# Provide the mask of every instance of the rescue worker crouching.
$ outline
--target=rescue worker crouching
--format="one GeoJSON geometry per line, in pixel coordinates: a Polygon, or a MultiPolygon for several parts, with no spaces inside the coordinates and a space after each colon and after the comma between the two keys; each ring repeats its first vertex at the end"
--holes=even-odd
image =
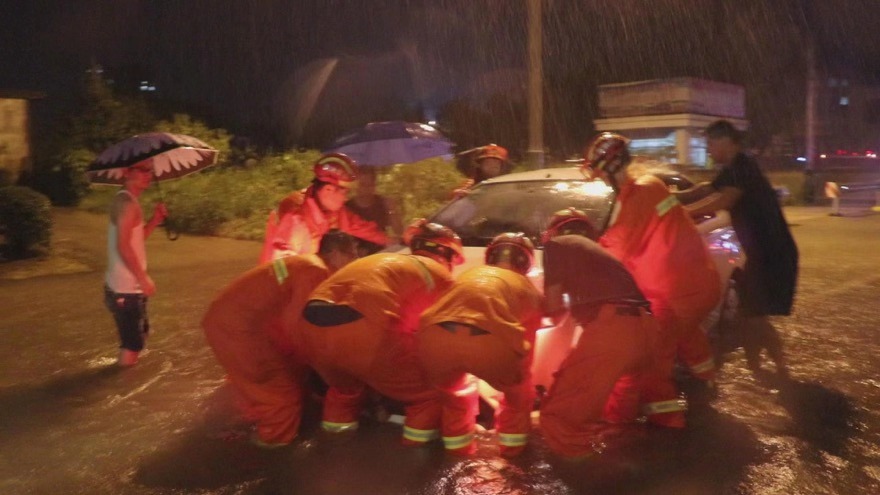
{"type": "Polygon", "coordinates": [[[403,235],[413,254],[378,253],[353,262],[330,277],[315,290],[304,310],[304,324],[295,328],[293,341],[304,349],[310,363],[329,386],[324,402],[322,417],[322,430],[333,433],[352,431],[358,427],[358,416],[363,402],[365,387],[404,404],[405,416],[403,443],[407,445],[421,445],[438,437],[441,418],[441,394],[428,381],[416,357],[415,338],[419,315],[452,286],[452,265],[463,263],[463,251],[460,238],[448,228],[422,220],[410,226],[403,235]]]}
{"type": "Polygon", "coordinates": [[[584,172],[587,176],[601,178],[617,192],[617,198],[610,224],[598,241],[627,268],[651,305],[651,309],[660,326],[655,359],[657,367],[650,377],[645,393],[648,401],[645,406],[649,421],[655,425],[680,428],[685,426],[685,415],[673,374],[677,356],[687,365],[692,375],[714,388],[715,366],[711,347],[701,324],[720,300],[722,287],[720,278],[706,245],[689,215],[660,179],[635,168],[628,147],[628,139],[618,134],[605,132],[595,137],[585,150],[584,172]]]}
{"type": "Polygon", "coordinates": [[[256,420],[256,431],[251,441],[262,447],[286,446],[298,435],[302,407],[303,381],[307,372],[304,358],[285,336],[283,325],[299,325],[301,312],[313,290],[332,273],[357,258],[355,238],[337,230],[331,230],[322,237],[317,255],[292,256],[263,264],[248,271],[234,280],[214,298],[202,320],[205,336],[217,359],[226,371],[229,382],[239,397],[239,404],[245,416],[256,420]]]}
{"type": "Polygon", "coordinates": [[[521,233],[507,233],[496,236],[486,248],[485,265],[472,268],[459,275],[451,289],[422,315],[421,328],[417,335],[419,358],[431,382],[442,389],[444,406],[442,436],[447,453],[466,454],[476,451],[474,436],[477,399],[475,376],[503,393],[503,399],[495,415],[501,454],[506,457],[516,456],[525,448],[531,424],[530,415],[535,398],[530,373],[535,333],[539,327],[542,315],[542,296],[526,276],[533,264],[534,248],[531,241],[521,233]]]}
{"type": "Polygon", "coordinates": [[[592,452],[596,425],[602,421],[613,423],[631,422],[639,417],[640,393],[643,379],[652,367],[652,348],[658,325],[649,312],[649,304],[624,266],[595,242],[596,232],[587,216],[579,210],[569,209],[555,213],[543,235],[544,251],[544,292],[546,313],[556,321],[569,310],[573,319],[583,330],[577,345],[563,361],[555,375],[555,380],[540,405],[540,423],[544,438],[550,450],[564,457],[578,457],[592,452]]]}

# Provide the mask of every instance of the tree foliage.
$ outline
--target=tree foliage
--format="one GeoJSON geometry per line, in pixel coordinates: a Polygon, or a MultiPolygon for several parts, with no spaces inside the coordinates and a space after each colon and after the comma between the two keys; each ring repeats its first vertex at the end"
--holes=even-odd
{"type": "Polygon", "coordinates": [[[22,181],[46,194],[55,205],[77,205],[89,191],[89,184],[85,172],[90,163],[105,149],[115,143],[134,135],[154,131],[162,131],[187,134],[203,140],[220,150],[222,160],[229,155],[229,141],[231,136],[223,129],[213,129],[204,123],[185,114],[175,114],[166,120],[160,120],[154,113],[149,103],[142,98],[117,94],[104,76],[100,66],[93,64],[86,74],[79,103],[74,111],[55,131],[36,154],[33,174],[22,181]]]}
{"type": "Polygon", "coordinates": [[[0,258],[6,257],[16,259],[43,253],[48,250],[51,236],[51,222],[50,203],[47,197],[27,187],[15,186],[0,187],[0,231],[5,239],[5,243],[0,247],[0,258]]]}

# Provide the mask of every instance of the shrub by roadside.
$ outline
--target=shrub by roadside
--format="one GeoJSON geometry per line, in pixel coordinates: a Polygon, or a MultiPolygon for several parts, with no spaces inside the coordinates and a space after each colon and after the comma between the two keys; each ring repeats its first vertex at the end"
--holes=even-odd
{"type": "MultiPolygon", "coordinates": [[[[316,150],[263,156],[252,166],[226,166],[211,168],[176,181],[160,183],[159,187],[168,207],[172,224],[182,233],[212,235],[262,241],[267,215],[290,190],[306,188],[312,179],[312,165],[319,155],[316,150]]],[[[377,191],[399,203],[405,223],[414,218],[427,215],[449,199],[449,194],[463,179],[450,162],[438,158],[414,164],[400,165],[381,170],[378,178],[377,191]]],[[[112,197],[119,188],[93,185],[91,192],[80,204],[81,209],[104,214],[112,197]]],[[[149,212],[159,197],[157,187],[153,186],[144,193],[142,204],[145,212],[149,212]]]]}
{"type": "Polygon", "coordinates": [[[51,231],[51,205],[48,197],[29,188],[20,186],[6,186],[0,188],[0,232],[5,241],[1,246],[0,258],[16,259],[45,254],[50,247],[51,231]]]}

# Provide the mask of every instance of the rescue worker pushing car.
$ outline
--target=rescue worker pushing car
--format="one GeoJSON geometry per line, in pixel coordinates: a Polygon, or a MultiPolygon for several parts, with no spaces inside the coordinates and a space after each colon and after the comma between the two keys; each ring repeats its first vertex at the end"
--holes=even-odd
{"type": "Polygon", "coordinates": [[[639,394],[643,380],[652,369],[653,342],[658,331],[657,323],[650,314],[648,302],[625,267],[590,238],[596,238],[596,232],[585,213],[572,208],[555,213],[543,235],[544,251],[544,292],[546,313],[556,321],[569,310],[572,317],[583,330],[576,346],[560,365],[554,381],[540,407],[540,423],[545,441],[551,450],[564,457],[578,457],[592,452],[595,425],[600,421],[619,423],[634,421],[639,415],[639,394]]]}
{"type": "Polygon", "coordinates": [[[267,223],[264,243],[259,262],[264,262],[290,255],[316,253],[321,235],[334,228],[339,229],[356,237],[383,246],[388,245],[388,238],[375,223],[364,220],[345,206],[350,189],[357,179],[357,165],[352,159],[342,153],[329,153],[320,157],[313,166],[314,178],[311,185],[304,191],[295,191],[281,201],[277,210],[270,213],[267,223]]]}
{"type": "Polygon", "coordinates": [[[302,405],[302,384],[306,371],[303,358],[284,336],[282,324],[298,325],[302,311],[312,291],[331,274],[357,257],[355,238],[337,230],[331,230],[322,237],[317,255],[291,256],[260,265],[237,278],[216,296],[202,319],[202,325],[208,342],[226,372],[231,385],[243,401],[244,415],[256,419],[256,435],[252,440],[259,445],[266,447],[287,445],[298,434],[302,405]]]}
{"type": "Polygon", "coordinates": [[[645,411],[651,423],[669,427],[681,427],[685,425],[684,407],[679,400],[673,374],[676,353],[687,364],[692,374],[712,386],[715,372],[713,356],[707,337],[700,325],[721,298],[721,281],[705,244],[690,217],[661,180],[647,173],[637,174],[628,147],[629,140],[621,135],[607,132],[596,136],[585,149],[584,175],[600,178],[615,190],[617,196],[608,227],[598,241],[631,272],[639,287],[651,304],[651,310],[660,325],[660,335],[657,341],[657,369],[647,384],[645,411]]]}
{"type": "Polygon", "coordinates": [[[506,457],[516,456],[525,448],[531,424],[530,416],[534,400],[534,393],[530,373],[535,333],[539,327],[542,315],[542,296],[526,276],[533,264],[534,248],[532,243],[523,233],[507,233],[494,237],[485,251],[485,265],[474,267],[459,275],[451,289],[421,315],[421,328],[417,335],[419,358],[431,382],[443,390],[444,410],[442,436],[447,451],[455,453],[472,453],[477,448],[473,440],[477,400],[473,374],[504,394],[495,414],[501,454],[506,457]],[[450,418],[446,411],[467,413],[462,417],[450,418]],[[469,382],[474,390],[471,394],[468,388],[469,382]]]}
{"type": "Polygon", "coordinates": [[[421,220],[411,225],[403,235],[413,254],[379,253],[363,258],[338,271],[315,290],[304,310],[304,325],[290,327],[294,344],[304,349],[310,363],[329,386],[324,402],[322,428],[329,432],[344,432],[356,429],[366,386],[387,397],[404,403],[406,418],[404,426],[403,444],[421,445],[438,437],[441,411],[441,393],[430,385],[416,357],[415,336],[420,314],[452,286],[452,266],[463,262],[463,251],[460,238],[448,228],[421,220]]]}

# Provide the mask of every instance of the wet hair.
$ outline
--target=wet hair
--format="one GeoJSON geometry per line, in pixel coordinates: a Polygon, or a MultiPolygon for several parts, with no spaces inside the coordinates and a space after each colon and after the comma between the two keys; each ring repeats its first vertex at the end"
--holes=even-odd
{"type": "Polygon", "coordinates": [[[717,120],[708,126],[705,131],[706,136],[711,139],[725,138],[729,138],[736,144],[741,144],[743,140],[743,133],[734,126],[730,121],[724,120],[717,120]]]}
{"type": "Polygon", "coordinates": [[[319,244],[318,254],[326,255],[334,251],[345,252],[355,251],[357,247],[357,242],[354,237],[338,229],[332,229],[325,233],[322,237],[319,244]]]}

